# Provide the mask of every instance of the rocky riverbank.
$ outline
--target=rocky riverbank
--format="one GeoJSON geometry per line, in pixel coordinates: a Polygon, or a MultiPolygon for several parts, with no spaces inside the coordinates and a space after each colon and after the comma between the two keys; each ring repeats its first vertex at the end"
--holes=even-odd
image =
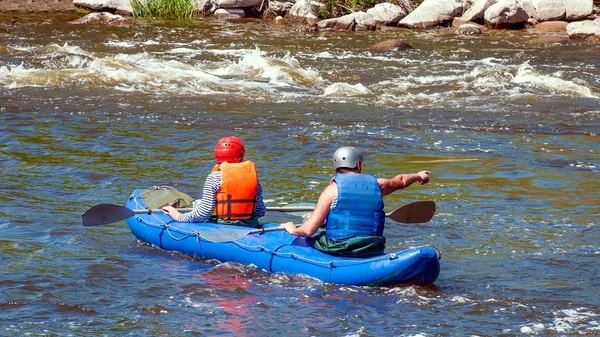
{"type": "Polygon", "coordinates": [[[0,12],[14,12],[21,13],[44,12],[65,12],[77,11],[77,7],[74,5],[72,0],[0,0],[0,12]]]}
{"type": "MultiPolygon", "coordinates": [[[[354,12],[341,17],[324,20],[320,17],[324,4],[316,1],[304,0],[194,0],[193,4],[198,15],[211,15],[227,20],[248,17],[274,17],[276,22],[285,21],[305,24],[312,30],[374,31],[386,27],[395,27],[413,29],[427,29],[443,27],[452,27],[457,34],[481,34],[490,29],[512,29],[535,28],[566,31],[572,39],[587,40],[596,43],[600,42],[600,0],[574,0],[567,2],[555,2],[540,0],[425,0],[417,8],[413,8],[411,0],[398,0],[393,3],[381,3],[365,11],[354,12]]],[[[78,24],[96,23],[123,26],[130,26],[133,22],[130,17],[133,11],[130,0],[0,0],[0,13],[63,12],[76,12],[81,9],[96,12],[72,22],[78,24]]]]}

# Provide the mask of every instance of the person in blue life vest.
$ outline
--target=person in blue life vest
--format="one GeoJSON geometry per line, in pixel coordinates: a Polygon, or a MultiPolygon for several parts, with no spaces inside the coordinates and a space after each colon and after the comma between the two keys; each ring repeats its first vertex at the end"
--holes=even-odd
{"type": "Polygon", "coordinates": [[[258,219],[265,215],[265,206],[262,194],[262,187],[258,179],[256,168],[254,163],[250,161],[244,161],[245,151],[244,143],[237,137],[232,136],[220,138],[214,149],[216,164],[205,180],[201,199],[195,201],[193,211],[186,213],[181,213],[175,208],[167,205],[161,209],[174,220],[182,222],[214,222],[256,228],[260,226],[258,219]]]}
{"type": "Polygon", "coordinates": [[[285,230],[291,234],[304,237],[316,248],[324,252],[336,255],[347,256],[364,257],[382,254],[385,247],[385,238],[383,234],[385,218],[383,197],[399,189],[403,189],[417,182],[428,184],[430,171],[422,171],[410,174],[400,174],[390,179],[376,178],[373,174],[362,174],[362,165],[363,157],[360,151],[354,147],[341,147],[334,152],[333,163],[336,174],[331,180],[330,184],[322,191],[315,208],[311,215],[299,228],[292,222],[282,223],[285,230]],[[325,230],[320,228],[325,223],[325,230]]]}

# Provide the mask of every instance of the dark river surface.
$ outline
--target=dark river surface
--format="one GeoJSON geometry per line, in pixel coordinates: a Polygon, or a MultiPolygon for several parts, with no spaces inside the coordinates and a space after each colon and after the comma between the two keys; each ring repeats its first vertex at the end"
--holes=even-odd
{"type": "MultiPolygon", "coordinates": [[[[478,36],[456,36],[444,30],[416,31],[394,29],[368,33],[306,32],[300,27],[270,24],[259,21],[221,22],[206,18],[190,23],[140,22],[131,28],[68,25],[63,20],[45,21],[33,19],[0,25],[0,336],[600,336],[600,47],[569,40],[565,33],[522,31],[491,32],[478,36]],[[97,203],[124,204],[132,190],[166,184],[197,197],[213,164],[212,149],[219,137],[236,134],[246,142],[247,158],[256,161],[268,206],[314,202],[332,175],[331,155],[338,146],[358,146],[365,156],[364,171],[383,177],[426,169],[433,171],[431,184],[401,190],[386,198],[386,211],[416,200],[435,200],[438,212],[428,224],[404,225],[388,221],[385,231],[388,251],[430,244],[442,251],[441,273],[434,286],[399,285],[386,288],[352,287],[328,284],[300,275],[272,274],[249,266],[196,259],[136,242],[124,221],[99,227],[82,227],[80,214],[97,203]],[[371,54],[368,47],[387,39],[401,39],[416,48],[408,51],[371,54]]],[[[292,215],[269,212],[263,222],[300,221],[292,215]]]]}

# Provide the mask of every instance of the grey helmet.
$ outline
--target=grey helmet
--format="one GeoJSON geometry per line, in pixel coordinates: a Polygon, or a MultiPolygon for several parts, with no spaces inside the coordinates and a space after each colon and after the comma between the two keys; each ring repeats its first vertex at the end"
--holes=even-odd
{"type": "Polygon", "coordinates": [[[340,147],[334,152],[333,157],[334,169],[343,168],[355,168],[359,163],[363,161],[363,157],[361,153],[357,148],[353,147],[340,147]]]}

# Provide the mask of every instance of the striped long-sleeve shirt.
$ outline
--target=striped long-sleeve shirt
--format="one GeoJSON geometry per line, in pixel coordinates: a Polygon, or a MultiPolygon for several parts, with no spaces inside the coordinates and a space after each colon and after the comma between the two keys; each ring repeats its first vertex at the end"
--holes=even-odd
{"type": "MultiPolygon", "coordinates": [[[[216,195],[221,186],[221,171],[215,171],[208,175],[205,181],[201,199],[194,202],[194,209],[190,212],[180,214],[177,220],[181,222],[206,222],[211,218],[216,204],[216,195]]],[[[266,210],[263,199],[262,192],[262,187],[259,181],[258,185],[257,198],[255,208],[255,217],[259,218],[265,215],[266,210]]]]}

